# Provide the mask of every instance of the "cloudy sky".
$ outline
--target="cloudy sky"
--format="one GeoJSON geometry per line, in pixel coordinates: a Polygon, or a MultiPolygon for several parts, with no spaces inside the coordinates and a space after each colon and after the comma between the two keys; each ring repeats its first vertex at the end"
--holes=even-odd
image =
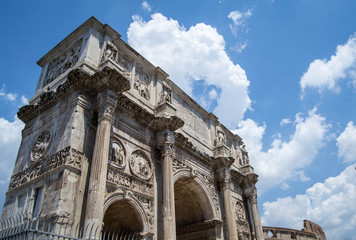
{"type": "Polygon", "coordinates": [[[176,83],[207,110],[214,113],[228,127],[243,138],[247,146],[252,164],[259,175],[259,207],[264,225],[302,229],[302,220],[306,218],[321,224],[329,239],[356,239],[356,110],[356,0],[257,0],[135,1],[10,1],[0,0],[0,160],[0,205],[2,205],[21,138],[22,122],[16,118],[16,111],[33,96],[40,72],[36,62],[60,41],[91,16],[111,26],[121,34],[122,38],[154,64],[164,69],[176,83]]]}

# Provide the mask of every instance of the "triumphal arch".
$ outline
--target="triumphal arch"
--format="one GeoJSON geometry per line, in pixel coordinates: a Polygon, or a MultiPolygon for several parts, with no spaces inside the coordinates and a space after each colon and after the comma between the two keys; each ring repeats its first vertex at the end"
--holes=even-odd
{"type": "Polygon", "coordinates": [[[115,30],[92,17],[63,40],[37,62],[42,69],[35,94],[30,103],[19,110],[18,117],[25,123],[21,144],[11,179],[1,219],[6,219],[25,213],[30,217],[39,219],[43,216],[53,219],[53,227],[64,222],[77,223],[83,228],[94,226],[115,231],[135,232],[145,239],[229,239],[233,240],[264,239],[257,204],[256,184],[257,176],[250,164],[242,139],[228,130],[215,115],[206,111],[176,85],[166,72],[159,67],[153,65],[121,39],[115,30]]]}

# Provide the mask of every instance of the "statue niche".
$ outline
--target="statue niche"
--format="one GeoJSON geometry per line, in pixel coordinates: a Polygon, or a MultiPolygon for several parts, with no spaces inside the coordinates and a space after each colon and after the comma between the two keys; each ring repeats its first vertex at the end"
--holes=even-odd
{"type": "Polygon", "coordinates": [[[152,166],[150,161],[146,155],[142,152],[139,150],[137,150],[132,153],[130,161],[130,168],[133,174],[138,177],[144,180],[148,180],[151,178],[152,172],[152,166]]]}

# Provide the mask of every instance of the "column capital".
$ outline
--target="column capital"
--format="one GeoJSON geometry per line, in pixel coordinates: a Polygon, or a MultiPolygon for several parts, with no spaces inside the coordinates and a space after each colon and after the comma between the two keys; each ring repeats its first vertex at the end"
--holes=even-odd
{"type": "Polygon", "coordinates": [[[245,194],[247,198],[250,202],[251,204],[256,203],[257,205],[257,191],[254,187],[253,189],[250,188],[245,190],[245,194]]]}
{"type": "Polygon", "coordinates": [[[223,167],[217,170],[217,172],[218,180],[222,187],[226,188],[230,188],[231,182],[231,175],[230,171],[228,167],[223,167]]]}
{"type": "Polygon", "coordinates": [[[98,116],[99,120],[102,119],[106,119],[110,121],[111,121],[114,111],[117,105],[117,94],[111,90],[109,89],[105,89],[104,91],[100,92],[97,96],[97,100],[98,116]]]}
{"type": "Polygon", "coordinates": [[[157,145],[161,152],[163,158],[166,156],[170,155],[171,157],[173,154],[173,148],[175,141],[175,137],[174,132],[173,132],[168,129],[164,129],[166,130],[163,130],[157,134],[157,145]]]}

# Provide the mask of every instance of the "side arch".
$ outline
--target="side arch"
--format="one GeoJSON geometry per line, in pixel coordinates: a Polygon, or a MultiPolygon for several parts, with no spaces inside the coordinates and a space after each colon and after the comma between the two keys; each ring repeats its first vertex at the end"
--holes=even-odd
{"type": "Polygon", "coordinates": [[[135,197],[133,193],[129,191],[124,191],[126,192],[117,192],[110,195],[106,198],[104,205],[104,216],[109,208],[109,207],[118,202],[125,202],[131,206],[135,210],[139,217],[142,223],[142,233],[147,234],[145,233],[150,233],[152,232],[152,228],[150,222],[152,223],[153,222],[152,217],[154,216],[148,216],[145,209],[140,201],[135,197]]]}

